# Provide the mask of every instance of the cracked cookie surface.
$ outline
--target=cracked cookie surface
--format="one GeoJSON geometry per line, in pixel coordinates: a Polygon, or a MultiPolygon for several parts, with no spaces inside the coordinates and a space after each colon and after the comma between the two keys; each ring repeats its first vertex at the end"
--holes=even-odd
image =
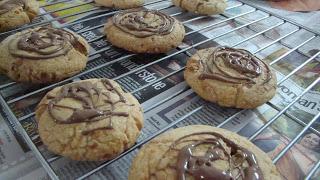
{"type": "Polygon", "coordinates": [[[89,46],[85,39],[70,31],[46,27],[41,27],[22,31],[8,37],[0,43],[0,71],[8,76],[12,79],[19,82],[44,83],[56,82],[76,74],[85,68],[88,58],[89,46]]]}
{"type": "Polygon", "coordinates": [[[186,81],[197,94],[204,99],[226,107],[245,108],[254,108],[261,105],[271,99],[275,95],[276,89],[276,77],[274,73],[267,64],[249,52],[245,50],[226,47],[218,47],[216,48],[211,48],[200,50],[188,60],[184,75],[186,81]]]}
{"type": "Polygon", "coordinates": [[[4,32],[18,27],[31,22],[31,20],[35,18],[39,13],[39,3],[35,0],[1,0],[0,3],[0,32],[4,32]]]}
{"type": "Polygon", "coordinates": [[[218,14],[223,13],[227,6],[226,0],[172,0],[172,1],[174,5],[183,9],[197,14],[208,15],[218,14]]]}
{"type": "Polygon", "coordinates": [[[185,32],[184,26],[176,19],[158,11],[150,10],[133,9],[129,10],[118,12],[114,17],[109,19],[105,27],[104,31],[106,35],[108,41],[112,43],[112,45],[125,49],[132,52],[139,53],[164,53],[169,51],[177,47],[181,43],[184,38],[185,32]]]}
{"type": "Polygon", "coordinates": [[[75,160],[97,161],[111,159],[130,147],[134,144],[138,136],[143,125],[143,114],[139,102],[129,93],[125,93],[118,84],[114,81],[106,79],[89,79],[68,84],[54,89],[47,93],[36,108],[36,118],[38,122],[38,129],[40,137],[49,150],[55,153],[75,160]]]}
{"type": "Polygon", "coordinates": [[[107,7],[111,7],[119,9],[128,9],[143,6],[144,2],[144,0],[95,0],[96,3],[103,6],[107,7]]]}
{"type": "Polygon", "coordinates": [[[275,166],[267,155],[248,140],[235,133],[223,129],[202,125],[193,125],[171,130],[155,138],[141,148],[132,163],[129,174],[129,180],[164,180],[162,179],[179,180],[214,179],[225,180],[236,179],[241,180],[250,179],[281,180],[280,175],[275,166]]]}

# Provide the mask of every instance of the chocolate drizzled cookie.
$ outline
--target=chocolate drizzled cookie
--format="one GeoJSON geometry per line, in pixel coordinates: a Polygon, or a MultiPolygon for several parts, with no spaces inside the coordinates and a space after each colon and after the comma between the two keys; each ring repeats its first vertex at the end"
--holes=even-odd
{"type": "Polygon", "coordinates": [[[0,3],[0,32],[2,32],[10,30],[25,24],[30,23],[32,19],[33,19],[38,15],[39,11],[39,3],[35,0],[1,0],[0,3]]]}
{"type": "Polygon", "coordinates": [[[70,158],[76,160],[101,160],[110,159],[119,154],[134,144],[138,136],[143,124],[142,110],[137,100],[130,94],[124,92],[116,82],[108,79],[89,79],[64,85],[56,88],[49,92],[40,102],[36,110],[36,118],[38,122],[39,134],[44,144],[53,152],[70,158]]]}
{"type": "Polygon", "coordinates": [[[102,6],[113,8],[120,9],[127,9],[139,7],[144,5],[145,0],[94,0],[95,2],[96,3],[102,6]]]}
{"type": "Polygon", "coordinates": [[[0,15],[1,15],[8,12],[13,9],[21,7],[21,8],[26,9],[26,5],[25,0],[3,0],[1,1],[0,2],[0,15]]]}
{"type": "Polygon", "coordinates": [[[0,49],[1,53],[0,56],[0,70],[6,74],[12,79],[20,82],[43,83],[55,82],[71,76],[85,68],[89,51],[89,45],[82,37],[70,31],[48,27],[39,27],[22,31],[8,37],[0,43],[0,49]]]}
{"type": "Polygon", "coordinates": [[[173,4],[176,6],[188,11],[196,14],[209,15],[218,14],[223,13],[227,6],[227,1],[225,0],[172,0],[173,4]]]}
{"type": "Polygon", "coordinates": [[[234,83],[241,83],[256,84],[255,79],[262,75],[264,70],[266,74],[263,84],[269,82],[272,76],[269,67],[265,63],[255,56],[249,52],[243,49],[238,49],[227,47],[217,47],[211,54],[208,59],[201,59],[200,62],[203,68],[203,72],[198,78],[202,80],[207,79],[215,79],[227,82],[234,83]]]}
{"type": "Polygon", "coordinates": [[[246,50],[227,47],[218,47],[205,49],[199,51],[189,59],[184,74],[186,81],[197,94],[206,100],[217,103],[222,106],[241,108],[254,108],[261,105],[271,99],[275,95],[276,87],[276,77],[268,65],[257,57],[246,50]]]}
{"type": "Polygon", "coordinates": [[[62,29],[58,29],[46,27],[41,27],[41,28],[29,31],[21,35],[16,38],[11,40],[9,44],[9,51],[14,57],[18,57],[28,59],[32,59],[36,60],[47,59],[65,55],[73,48],[81,52],[87,53],[84,46],[81,44],[76,36],[70,32],[62,29]],[[77,49],[81,47],[83,49],[77,49]]]}
{"type": "Polygon", "coordinates": [[[218,133],[212,132],[199,132],[186,135],[173,142],[168,152],[170,151],[174,151],[178,152],[178,158],[176,166],[179,180],[185,180],[187,175],[192,176],[196,179],[216,179],[223,180],[238,179],[263,180],[263,176],[254,154],[245,148],[241,147],[218,133]],[[225,170],[220,170],[213,165],[216,161],[226,161],[229,168],[225,170]],[[207,151],[202,155],[194,155],[197,149],[202,146],[208,146],[207,151]],[[182,147],[178,147],[182,145],[182,147]]]}
{"type": "Polygon", "coordinates": [[[48,104],[48,111],[49,113],[56,123],[63,124],[70,124],[81,123],[85,122],[89,123],[105,119],[109,119],[108,123],[103,127],[95,128],[97,129],[84,130],[83,134],[85,135],[95,130],[102,129],[112,129],[112,116],[122,116],[127,117],[129,116],[128,112],[115,112],[115,108],[118,103],[124,103],[122,104],[130,106],[123,95],[118,89],[114,87],[110,80],[106,79],[101,79],[100,82],[108,92],[103,91],[103,89],[99,88],[97,84],[94,84],[89,81],[87,81],[80,83],[75,83],[63,86],[59,94],[55,97],[48,97],[50,100],[48,104]],[[80,101],[83,106],[79,108],[75,108],[71,106],[59,105],[59,102],[66,98],[71,98],[75,100],[80,101]],[[61,117],[55,112],[54,108],[70,110],[74,112],[68,117],[61,117]],[[112,100],[111,93],[118,95],[117,100],[112,100]],[[95,97],[104,99],[102,104],[99,104],[100,100],[98,99],[94,99],[94,95],[95,97]]]}
{"type": "Polygon", "coordinates": [[[185,35],[185,31],[183,25],[178,21],[172,17],[161,12],[160,11],[143,9],[130,9],[132,10],[121,11],[114,15],[112,19],[109,20],[105,27],[105,31],[108,40],[114,45],[118,47],[123,48],[130,51],[138,53],[163,53],[168,51],[178,46],[182,41],[185,35]]]}
{"type": "Polygon", "coordinates": [[[129,175],[129,180],[142,179],[152,179],[156,180],[161,179],[184,180],[190,179],[199,180],[271,180],[280,180],[281,177],[270,159],[267,155],[245,138],[226,130],[204,125],[192,125],[171,130],[157,137],[142,147],[133,161],[129,175]]]}
{"type": "Polygon", "coordinates": [[[133,35],[140,38],[147,37],[155,35],[166,35],[172,32],[175,21],[172,17],[158,11],[154,10],[144,10],[135,9],[131,10],[123,11],[115,15],[112,20],[114,25],[123,31],[133,35]],[[153,16],[151,17],[149,19],[149,16],[153,16]]]}

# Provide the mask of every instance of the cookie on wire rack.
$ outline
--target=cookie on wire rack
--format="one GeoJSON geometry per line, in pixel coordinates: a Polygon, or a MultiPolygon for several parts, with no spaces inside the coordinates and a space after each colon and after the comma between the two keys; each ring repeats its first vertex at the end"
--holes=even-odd
{"type": "Polygon", "coordinates": [[[122,11],[114,15],[114,17],[109,19],[109,20],[105,26],[104,32],[105,32],[107,39],[113,45],[117,47],[122,48],[135,53],[164,53],[169,51],[177,47],[181,43],[184,38],[185,34],[185,30],[183,25],[179,21],[174,18],[159,11],[154,10],[140,9],[132,9],[130,10],[122,11]]]}
{"type": "Polygon", "coordinates": [[[276,84],[276,75],[267,64],[251,53],[245,50],[227,47],[214,47],[200,50],[188,60],[184,75],[186,81],[197,94],[204,99],[218,104],[222,106],[228,107],[243,108],[247,109],[254,108],[263,104],[272,98],[275,94],[277,85],[276,84]]]}
{"type": "Polygon", "coordinates": [[[176,180],[184,180],[191,179],[224,180],[237,179],[242,180],[249,179],[281,180],[281,177],[275,166],[267,155],[257,147],[249,141],[235,133],[223,129],[202,125],[191,125],[185,127],[174,129],[163,134],[157,137],[142,147],[134,159],[129,174],[129,180],[146,180],[150,179],[159,180],[165,179],[176,180]]]}
{"type": "Polygon", "coordinates": [[[125,150],[134,145],[143,125],[143,114],[139,102],[129,93],[125,93],[116,82],[108,79],[88,79],[68,84],[54,89],[47,93],[36,108],[36,118],[38,122],[38,129],[40,137],[49,150],[55,153],[75,160],[88,161],[93,161],[108,160],[114,158],[125,150]]]}
{"type": "Polygon", "coordinates": [[[0,3],[0,32],[4,32],[18,27],[31,22],[31,20],[35,18],[39,13],[39,3],[35,0],[1,0],[0,3]]]}
{"type": "Polygon", "coordinates": [[[227,3],[226,0],[172,0],[173,4],[176,6],[188,11],[196,14],[207,15],[211,15],[223,13],[227,7],[227,3]]]}
{"type": "Polygon", "coordinates": [[[127,9],[134,8],[138,7],[143,6],[144,2],[144,0],[95,0],[95,3],[106,7],[110,7],[118,9],[127,9]]]}
{"type": "Polygon", "coordinates": [[[0,43],[0,71],[8,76],[15,81],[27,83],[47,83],[56,82],[76,74],[85,68],[88,58],[89,46],[85,39],[78,35],[70,31],[48,27],[36,27],[38,28],[29,29],[22,31],[8,37],[0,43]]]}

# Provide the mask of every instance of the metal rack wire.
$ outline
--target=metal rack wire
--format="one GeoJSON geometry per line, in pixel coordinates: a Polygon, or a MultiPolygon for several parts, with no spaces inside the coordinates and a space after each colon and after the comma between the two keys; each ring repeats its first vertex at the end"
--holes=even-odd
{"type": "MultiPolygon", "coordinates": [[[[271,46],[292,35],[302,29],[307,31],[313,34],[313,36],[300,43],[270,63],[272,65],[282,60],[289,55],[316,38],[320,35],[319,33],[293,22],[276,15],[271,12],[261,9],[253,4],[249,4],[254,9],[244,13],[235,15],[231,17],[225,14],[222,14],[226,19],[210,24],[199,29],[187,32],[186,36],[223,24],[223,23],[233,21],[240,17],[259,11],[265,12],[266,16],[241,25],[212,38],[208,38],[187,47],[178,49],[173,53],[141,66],[119,76],[114,78],[114,81],[124,77],[180,54],[184,53],[190,56],[190,50],[206,43],[234,32],[243,28],[248,28],[249,26],[271,17],[276,17],[282,20],[282,21],[236,43],[232,45],[234,47],[246,42],[286,23],[295,24],[298,28],[284,35],[253,52],[255,54],[271,46]]],[[[135,56],[135,54],[126,54],[118,58],[86,70],[72,77],[61,81],[38,89],[23,95],[7,100],[0,95],[0,102],[3,108],[8,112],[8,116],[14,120],[29,147],[52,179],[60,179],[52,165],[52,163],[62,157],[58,156],[49,158],[45,158],[34,143],[23,127],[20,122],[35,115],[33,112],[18,118],[13,112],[10,105],[24,99],[47,91],[59,85],[64,84],[82,76],[95,71],[119,61],[135,56]]],[[[304,127],[302,131],[273,159],[274,164],[290,149],[308,129],[320,135],[319,131],[311,127],[320,117],[320,112],[307,123],[289,115],[286,111],[310,90],[320,82],[320,76],[315,80],[299,95],[292,100],[285,108],[281,109],[269,101],[267,104],[279,111],[279,112],[255,132],[248,140],[252,140],[256,137],[277,120],[280,116],[285,115],[304,127]]],[[[190,116],[200,111],[204,106],[200,106],[163,128],[161,130],[138,143],[115,158],[102,164],[78,177],[77,179],[84,179],[99,171],[105,167],[115,162],[126,155],[145,144],[157,136],[183,121],[190,116]]],[[[28,28],[46,25],[58,20],[77,15],[97,10],[105,13],[75,22],[63,25],[62,28],[75,24],[92,20],[103,17],[108,17],[116,13],[116,10],[102,9],[99,7],[93,7],[93,8],[73,14],[51,19],[43,22],[34,23],[8,32],[0,33],[0,36],[6,35],[28,28]]],[[[309,63],[313,61],[320,55],[320,50],[296,68],[279,81],[277,85],[281,84],[309,63]]],[[[185,67],[183,67],[134,90],[131,93],[137,92],[145,88],[179,73],[183,71],[185,67]]],[[[239,110],[234,114],[227,118],[216,127],[222,127],[247,110],[239,110]]],[[[144,110],[146,112],[159,105],[173,98],[177,95],[185,91],[185,88],[164,99],[153,106],[144,110]]],[[[93,4],[92,0],[84,3],[59,9],[45,13],[40,16],[89,4],[93,4]]],[[[310,179],[320,165],[320,160],[307,175],[306,179],[310,179]]],[[[195,16],[181,23],[184,24],[204,18],[206,16],[195,16]]],[[[5,84],[0,85],[0,90],[5,89],[17,84],[13,81],[5,84]]],[[[228,9],[236,8],[247,5],[242,0],[237,0],[238,5],[228,7],[228,9]]],[[[153,5],[168,2],[168,0],[156,0],[145,5],[153,5]]],[[[100,28],[104,25],[98,25],[88,29],[78,31],[79,34],[91,30],[100,28]]],[[[101,52],[105,51],[109,47],[106,47],[88,55],[91,57],[101,52]]],[[[45,5],[47,6],[64,2],[68,2],[68,0],[63,0],[45,5]]],[[[174,6],[169,5],[160,8],[157,10],[165,10],[174,6]]],[[[184,12],[180,12],[169,15],[176,16],[184,14],[184,12]]],[[[89,41],[89,43],[104,37],[101,36],[89,41]]],[[[91,62],[96,59],[90,59],[91,62]]]]}

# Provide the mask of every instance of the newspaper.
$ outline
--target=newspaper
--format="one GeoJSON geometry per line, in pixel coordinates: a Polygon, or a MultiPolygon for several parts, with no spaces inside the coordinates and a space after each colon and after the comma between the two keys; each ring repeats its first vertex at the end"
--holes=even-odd
{"type": "MultiPolygon", "coordinates": [[[[232,45],[282,21],[278,18],[272,17],[250,26],[217,38],[221,34],[266,15],[264,12],[257,11],[232,21],[225,22],[201,32],[187,36],[184,42],[179,48],[184,48],[210,38],[215,39],[191,50],[172,57],[126,76],[117,80],[126,92],[131,92],[140,87],[142,89],[132,93],[142,105],[144,111],[145,125],[137,142],[142,142],[148,137],[196,108],[202,106],[201,110],[195,113],[171,128],[194,124],[205,124],[215,126],[240,110],[229,108],[223,108],[215,104],[204,101],[189,88],[184,81],[182,71],[190,54],[194,53],[197,49],[220,45],[232,45]],[[180,71],[145,88],[144,86],[176,71],[180,71]],[[175,97],[165,101],[170,96],[175,97]]],[[[24,141],[14,121],[3,107],[1,108],[0,133],[0,179],[50,179],[24,141]]],[[[276,155],[304,128],[290,117],[294,117],[306,123],[320,111],[320,88],[319,84],[302,98],[269,128],[252,141],[272,158],[276,155]]],[[[287,179],[302,179],[319,160],[320,156],[319,136],[310,131],[304,135],[294,147],[280,159],[276,165],[283,176],[287,179]]],[[[307,86],[319,76],[320,63],[316,60],[311,62],[288,80],[278,86],[277,95],[270,102],[278,108],[283,108],[299,95],[307,86]]],[[[251,135],[278,112],[275,108],[265,104],[256,109],[245,111],[226,124],[222,128],[236,132],[246,137],[251,135]]],[[[154,56],[146,55],[134,56],[109,65],[79,77],[75,80],[99,77],[114,78],[167,55],[166,54],[154,56]]],[[[91,57],[86,70],[121,57],[129,53],[120,49],[111,47],[102,37],[102,28],[79,33],[87,40],[91,40],[91,53],[102,49],[106,50],[91,57]]],[[[279,81],[299,65],[318,51],[314,49],[319,43],[320,39],[314,39],[309,43],[272,66],[277,72],[277,77],[279,81]]],[[[73,179],[94,168],[104,162],[76,162],[63,158],[59,158],[51,164],[61,179],[73,179]]],[[[294,37],[287,38],[276,44],[255,54],[269,63],[289,50],[288,47],[294,47],[314,34],[303,30],[299,30],[294,37]]],[[[127,179],[128,171],[132,159],[138,151],[137,149],[93,175],[90,179],[127,179]]],[[[288,23],[284,23],[273,30],[237,46],[253,52],[267,45],[276,39],[298,28],[288,23]]],[[[96,11],[67,18],[63,18],[55,23],[57,27],[66,25],[66,22],[74,24],[65,27],[77,32],[105,23],[109,16],[79,23],[75,23],[77,20],[93,16],[102,12],[96,11]]],[[[45,93],[44,92],[9,105],[16,117],[20,118],[33,112],[35,107],[45,93]]],[[[47,159],[54,157],[42,144],[37,133],[37,125],[33,116],[20,121],[30,137],[47,159]]],[[[0,91],[3,98],[9,100],[40,88],[40,86],[16,84],[0,91]]],[[[187,31],[196,30],[204,26],[227,19],[223,16],[215,16],[191,22],[186,24],[187,31]]],[[[49,5],[42,9],[43,13],[59,8],[66,7],[88,1],[73,1],[66,3],[60,3],[53,8],[49,5]]],[[[250,6],[241,6],[241,7],[228,10],[226,14],[231,17],[251,10],[250,6]]],[[[44,18],[50,19],[67,15],[84,9],[66,10],[63,14],[49,15],[44,18]]],[[[186,14],[176,17],[181,21],[189,20],[192,15],[186,14]]],[[[157,9],[166,6],[170,3],[162,3],[158,5],[151,5],[147,7],[157,9]]],[[[172,14],[180,10],[176,8],[168,8],[165,13],[172,14]]],[[[0,76],[1,85],[10,82],[8,78],[0,76]]],[[[320,132],[320,120],[312,127],[320,132]]],[[[237,5],[238,1],[229,1],[229,6],[237,5]]],[[[318,179],[320,173],[316,172],[314,179],[318,179]]],[[[179,51],[178,49],[167,54],[179,51]]]]}

